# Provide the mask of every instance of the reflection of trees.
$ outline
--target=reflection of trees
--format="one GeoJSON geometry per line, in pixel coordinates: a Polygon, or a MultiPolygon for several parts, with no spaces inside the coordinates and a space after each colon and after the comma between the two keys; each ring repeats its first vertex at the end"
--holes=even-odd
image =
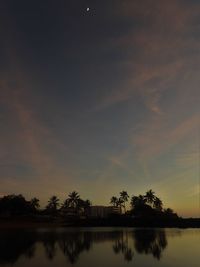
{"type": "MultiPolygon", "coordinates": [[[[121,238],[122,237],[123,239],[123,232],[119,231],[90,231],[86,232],[82,231],[78,232],[66,232],[62,234],[58,241],[61,249],[64,254],[73,265],[78,259],[80,254],[85,251],[89,251],[91,248],[93,243],[100,243],[109,241],[113,241],[116,242],[116,249],[122,249],[120,246],[120,242],[118,242],[121,238]]],[[[124,257],[129,262],[132,258],[132,251],[128,248],[124,247],[123,249],[124,257]]],[[[113,248],[114,250],[114,245],[113,248]]]]}
{"type": "Polygon", "coordinates": [[[151,229],[145,230],[138,229],[128,233],[126,232],[121,232],[121,234],[119,238],[115,240],[115,242],[113,246],[113,250],[115,254],[119,254],[122,253],[126,261],[130,261],[132,260],[134,255],[134,251],[135,251],[140,254],[151,254],[156,258],[159,260],[161,258],[163,250],[166,248],[167,244],[166,236],[164,230],[158,230],[154,229],[150,230],[151,229]],[[132,240],[134,242],[129,242],[132,240]]]}
{"type": "Polygon", "coordinates": [[[147,230],[135,230],[134,232],[134,236],[135,248],[138,253],[143,254],[151,254],[156,258],[159,260],[161,258],[163,250],[165,249],[167,245],[167,241],[166,237],[165,232],[164,230],[149,229],[147,230]]]}
{"type": "Polygon", "coordinates": [[[56,247],[57,237],[56,233],[52,231],[53,232],[49,232],[45,233],[45,234],[42,238],[43,244],[45,248],[46,255],[49,260],[53,260],[56,255],[56,249],[57,251],[56,247]]]}
{"type": "Polygon", "coordinates": [[[124,256],[124,259],[127,261],[132,261],[133,255],[134,255],[133,250],[133,249],[129,247],[128,240],[129,240],[127,234],[127,233],[120,232],[120,236],[115,240],[115,242],[113,246],[113,250],[115,254],[120,254],[121,252],[124,256]]]}
{"type": "Polygon", "coordinates": [[[71,230],[58,231],[54,230],[42,231],[27,231],[19,230],[0,233],[0,265],[6,263],[13,264],[22,256],[30,258],[34,257],[35,253],[36,243],[42,243],[45,249],[45,255],[50,260],[54,259],[58,250],[61,250],[71,264],[76,263],[82,252],[91,250],[92,244],[96,243],[111,242],[113,250],[115,254],[122,254],[125,261],[132,261],[133,257],[136,252],[142,254],[150,254],[157,259],[161,258],[163,252],[167,245],[167,242],[164,230],[158,230],[154,229],[150,230],[143,230],[137,229],[133,231],[128,230],[122,231],[87,231],[71,230]]]}
{"type": "Polygon", "coordinates": [[[0,264],[5,264],[10,263],[8,264],[13,264],[17,261],[19,257],[23,255],[28,258],[30,258],[34,257],[35,253],[35,245],[34,234],[29,232],[23,231],[18,232],[16,231],[5,231],[2,233],[1,231],[0,236],[0,264]]]}
{"type": "Polygon", "coordinates": [[[59,244],[62,251],[67,257],[70,262],[70,263],[74,264],[78,259],[80,253],[84,251],[89,251],[91,246],[91,242],[92,242],[90,233],[88,231],[87,233],[81,232],[73,232],[71,233],[65,233],[61,238],[59,241],[59,244]]]}
{"type": "Polygon", "coordinates": [[[131,248],[127,248],[129,247],[127,246],[126,245],[122,243],[117,241],[113,246],[113,250],[115,253],[116,254],[122,253],[124,255],[124,259],[127,261],[132,261],[132,259],[134,255],[134,254],[131,248]]]}

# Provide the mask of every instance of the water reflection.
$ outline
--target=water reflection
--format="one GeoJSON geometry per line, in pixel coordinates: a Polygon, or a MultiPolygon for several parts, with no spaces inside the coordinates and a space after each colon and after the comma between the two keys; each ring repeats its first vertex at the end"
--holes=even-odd
{"type": "Polygon", "coordinates": [[[125,260],[128,261],[132,261],[134,254],[134,250],[131,246],[129,238],[129,234],[125,232],[126,233],[121,232],[117,239],[114,242],[113,246],[113,250],[115,254],[121,254],[123,255],[125,260]]]}
{"type": "Polygon", "coordinates": [[[167,241],[165,232],[162,230],[155,230],[145,231],[145,233],[139,230],[135,230],[134,232],[134,236],[135,248],[138,253],[143,254],[151,254],[156,258],[159,260],[161,258],[163,250],[165,249],[167,245],[167,241]]]}
{"type": "Polygon", "coordinates": [[[42,244],[45,252],[44,254],[51,262],[56,256],[60,250],[69,263],[74,264],[80,259],[81,252],[88,251],[96,244],[99,243],[107,242],[111,248],[111,253],[121,255],[123,256],[124,260],[129,262],[134,259],[135,254],[151,254],[156,259],[160,259],[164,250],[167,246],[167,242],[165,230],[158,230],[154,229],[150,230],[142,230],[137,229],[133,230],[121,230],[112,231],[108,230],[94,231],[82,231],[77,229],[73,230],[54,230],[38,231],[36,230],[12,231],[0,233],[0,264],[3,265],[8,263],[13,265],[21,256],[31,259],[38,253],[36,249],[38,244],[42,244]]]}
{"type": "Polygon", "coordinates": [[[27,234],[23,231],[18,232],[16,231],[11,231],[7,232],[1,232],[0,235],[0,264],[8,264],[6,263],[14,264],[19,258],[22,255],[30,259],[30,258],[34,257],[35,253],[35,241],[36,241],[33,233],[31,234],[25,235],[27,234]]]}
{"type": "Polygon", "coordinates": [[[64,233],[59,241],[59,244],[62,251],[67,258],[68,258],[69,262],[73,264],[74,263],[78,260],[80,254],[84,251],[89,251],[93,242],[91,234],[89,232],[83,233],[85,232],[79,233],[81,232],[73,232],[71,233],[64,233]]]}
{"type": "Polygon", "coordinates": [[[152,229],[150,230],[134,230],[132,233],[132,238],[134,242],[134,246],[131,245],[130,239],[126,232],[124,233],[122,232],[120,237],[116,240],[114,245],[113,246],[113,250],[115,254],[117,254],[121,253],[124,255],[124,259],[127,261],[132,261],[135,252],[139,253],[140,254],[152,254],[152,256],[159,260],[161,258],[163,250],[165,249],[167,245],[167,241],[165,231],[163,230],[156,230],[152,229]]]}
{"type": "Polygon", "coordinates": [[[57,237],[55,232],[49,232],[44,236],[46,237],[41,239],[43,240],[41,240],[44,246],[45,250],[46,257],[50,260],[53,260],[55,258],[57,250],[56,245],[57,241],[57,237]]]}

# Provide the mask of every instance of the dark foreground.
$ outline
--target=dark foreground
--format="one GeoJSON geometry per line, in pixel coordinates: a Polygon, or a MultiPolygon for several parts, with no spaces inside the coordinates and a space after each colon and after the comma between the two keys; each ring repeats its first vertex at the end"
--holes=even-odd
{"type": "Polygon", "coordinates": [[[13,228],[18,227],[16,228],[33,227],[60,227],[58,226],[65,227],[134,227],[169,228],[200,228],[200,218],[193,218],[185,219],[181,218],[173,219],[161,219],[149,217],[141,218],[132,218],[123,216],[119,217],[107,218],[94,218],[86,219],[72,218],[64,219],[49,217],[44,219],[40,217],[34,216],[36,217],[30,217],[6,219],[0,219],[0,228],[13,228]]]}

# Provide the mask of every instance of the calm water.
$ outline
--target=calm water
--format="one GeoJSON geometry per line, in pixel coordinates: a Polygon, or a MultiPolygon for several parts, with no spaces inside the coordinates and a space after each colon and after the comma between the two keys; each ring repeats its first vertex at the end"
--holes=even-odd
{"type": "Polygon", "coordinates": [[[143,267],[158,266],[191,267],[200,266],[200,230],[196,229],[189,229],[185,230],[175,229],[145,229],[104,228],[70,229],[59,228],[55,229],[19,230],[0,231],[0,266],[36,267],[51,266],[61,267],[65,266],[100,267],[107,266],[111,267],[132,266],[143,267]]]}

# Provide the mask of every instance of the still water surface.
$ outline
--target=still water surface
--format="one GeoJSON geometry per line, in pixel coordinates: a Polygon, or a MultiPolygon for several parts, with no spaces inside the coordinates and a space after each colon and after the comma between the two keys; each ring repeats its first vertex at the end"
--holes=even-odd
{"type": "Polygon", "coordinates": [[[144,267],[158,266],[163,267],[171,266],[176,267],[200,267],[200,229],[189,229],[185,230],[177,229],[141,229],[119,228],[83,228],[79,229],[67,228],[58,228],[56,229],[19,230],[0,231],[0,266],[33,267],[42,267],[46,266],[53,267],[75,266],[86,267],[100,267],[104,266],[115,267],[131,266],[144,267]]]}

